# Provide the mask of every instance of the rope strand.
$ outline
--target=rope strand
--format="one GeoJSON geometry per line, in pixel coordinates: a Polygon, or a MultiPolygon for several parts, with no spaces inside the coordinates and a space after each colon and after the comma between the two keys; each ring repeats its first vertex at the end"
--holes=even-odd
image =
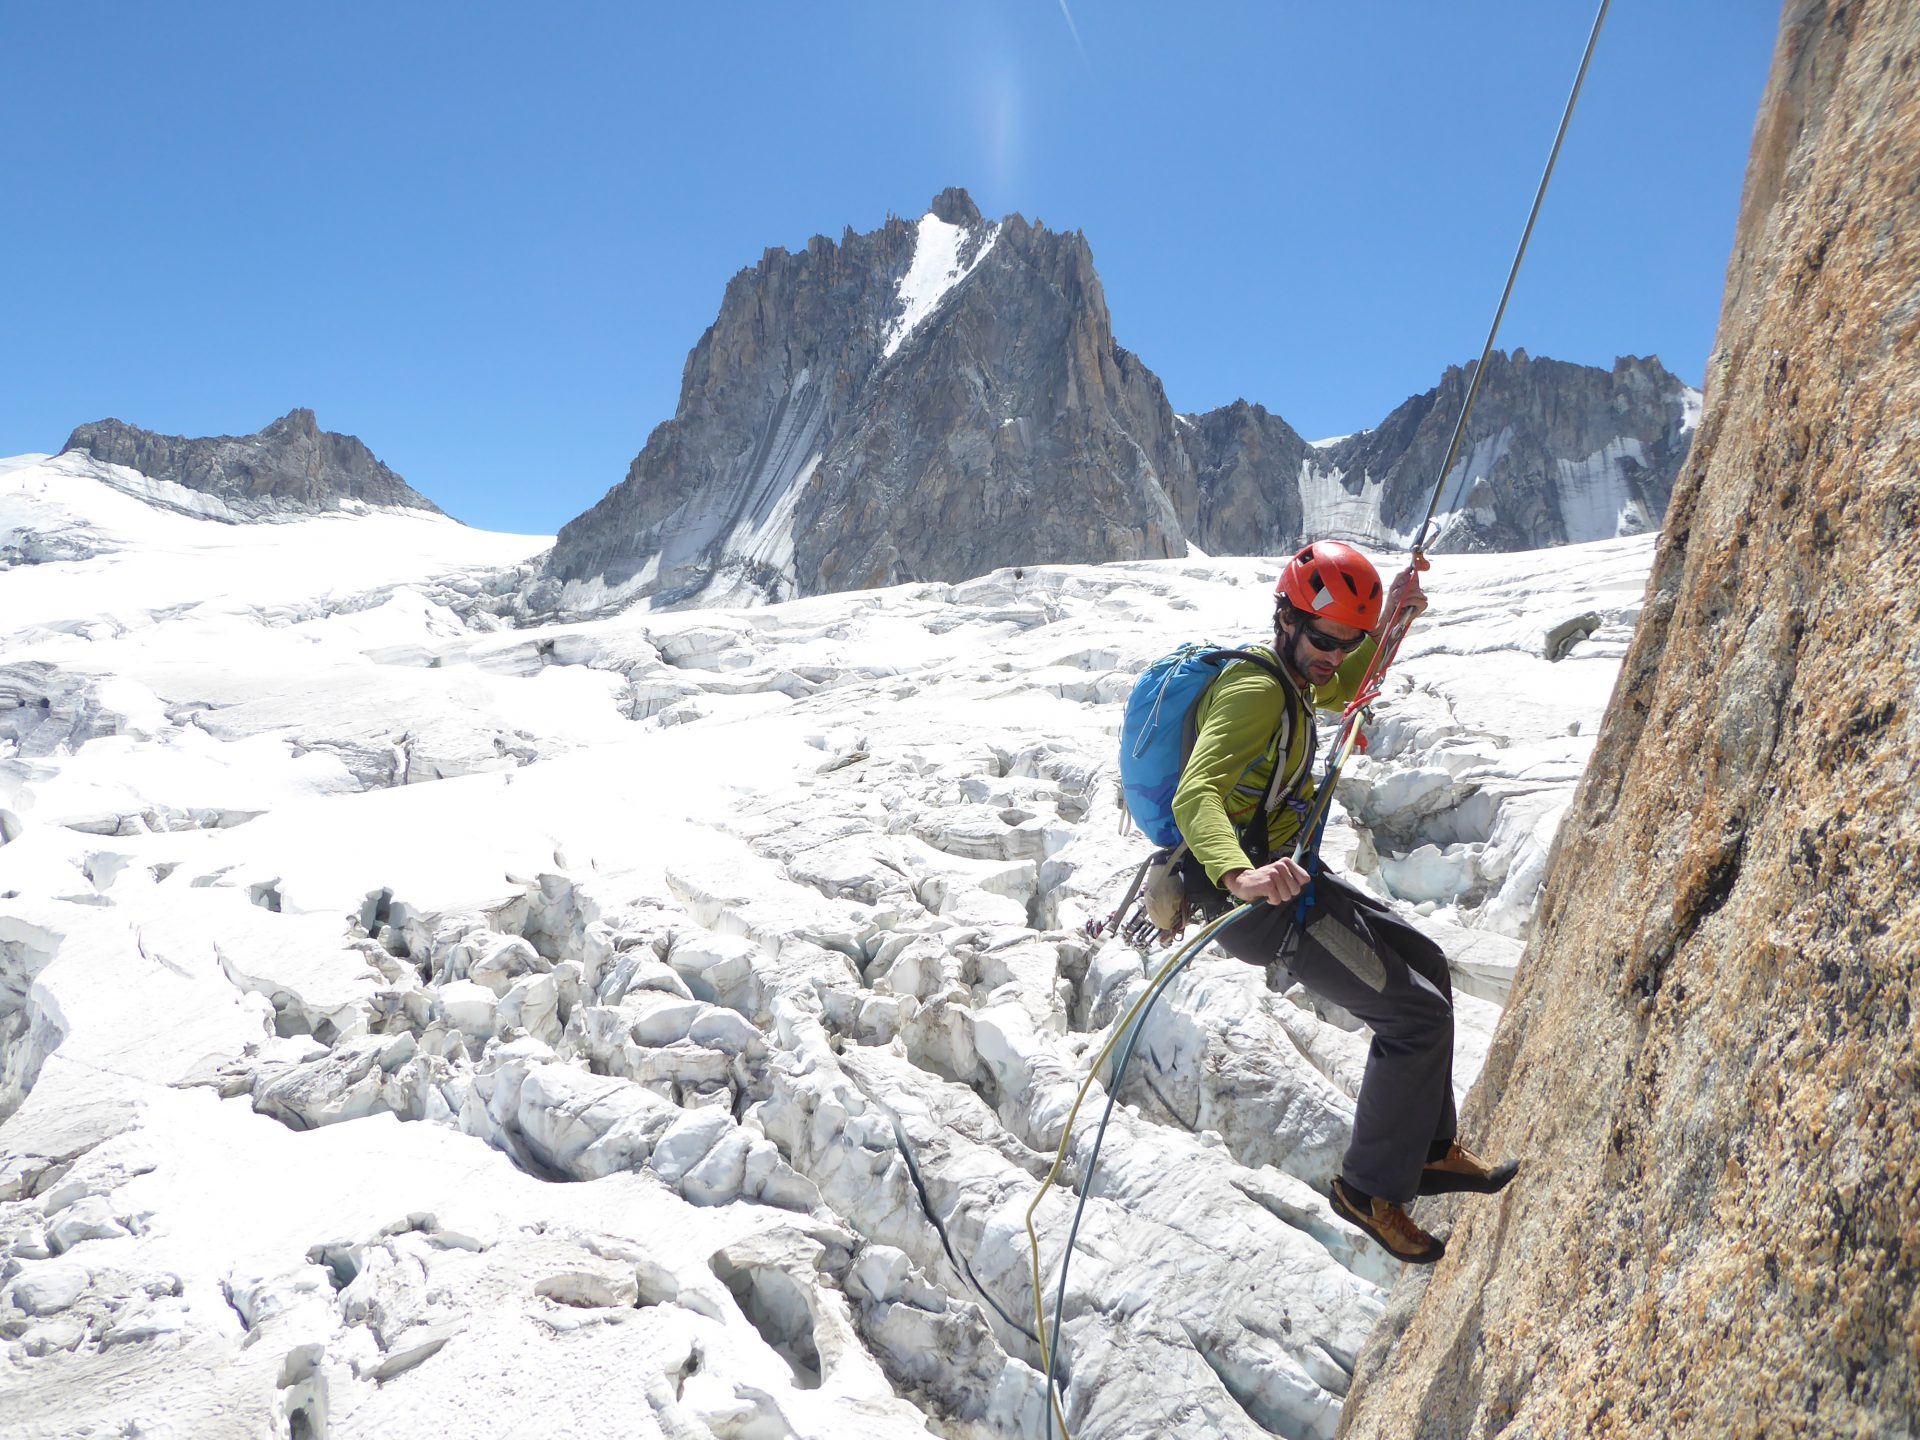
{"type": "Polygon", "coordinates": [[[1411,550],[1416,557],[1423,553],[1446,479],[1455,461],[1477,393],[1561,149],[1611,0],[1602,0],[1557,131],[1481,355],[1477,363],[1426,511],[1411,550]]]}

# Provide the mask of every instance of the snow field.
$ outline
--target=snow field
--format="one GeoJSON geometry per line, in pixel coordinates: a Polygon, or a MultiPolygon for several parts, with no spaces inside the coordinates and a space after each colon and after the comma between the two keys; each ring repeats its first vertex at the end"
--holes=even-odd
{"type": "MultiPolygon", "coordinates": [[[[355,589],[337,587],[291,526],[239,527],[152,513],[175,558],[156,562],[142,514],[107,510],[123,495],[61,474],[67,541],[91,554],[0,572],[0,1435],[506,1434],[716,1436],[1037,1436],[1042,1414],[1023,1216],[1045,1174],[1085,1067],[1160,960],[1080,931],[1113,903],[1145,845],[1120,831],[1111,750],[1132,675],[1180,639],[1250,640],[1266,623],[1274,565],[1238,559],[1048,568],[741,610],[630,616],[541,630],[499,631],[485,603],[525,542],[359,517],[355,589]]],[[[1352,1365],[1398,1267],[1331,1215],[1317,1191],[1338,1166],[1367,1037],[1244,965],[1215,955],[1194,963],[1151,1016],[1107,1138],[1070,1274],[1062,1341],[1074,1435],[1331,1436],[1352,1365]]],[[[1526,934],[1555,823],[1579,775],[1638,608],[1652,541],[1637,538],[1532,555],[1445,558],[1363,760],[1344,779],[1328,853],[1421,917],[1455,965],[1461,1092],[1476,1073],[1526,934]]],[[[1082,1112],[1065,1177],[1038,1215],[1048,1301],[1094,1128],[1082,1112]]]]}

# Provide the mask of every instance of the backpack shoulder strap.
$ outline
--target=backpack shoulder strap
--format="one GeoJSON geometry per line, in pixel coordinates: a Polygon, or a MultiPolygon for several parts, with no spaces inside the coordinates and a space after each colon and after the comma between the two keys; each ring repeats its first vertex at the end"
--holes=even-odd
{"type": "Polygon", "coordinates": [[[1229,660],[1239,660],[1252,663],[1283,684],[1289,684],[1287,677],[1275,661],[1253,650],[1235,649],[1219,649],[1208,652],[1203,658],[1210,662],[1229,660]]]}
{"type": "MultiPolygon", "coordinates": [[[[1295,710],[1306,708],[1294,684],[1272,657],[1250,649],[1218,649],[1206,652],[1201,658],[1207,663],[1219,665],[1238,660],[1254,664],[1279,683],[1284,697],[1282,715],[1274,736],[1267,743],[1266,750],[1274,753],[1274,765],[1267,789],[1248,824],[1245,838],[1252,842],[1258,863],[1264,863],[1270,810],[1276,802],[1276,787],[1283,782],[1286,756],[1295,723],[1295,710]]],[[[1183,770],[1197,740],[1199,703],[1195,702],[1187,714],[1183,726],[1181,758],[1183,770]]],[[[1307,724],[1311,725],[1311,711],[1306,709],[1307,724]]],[[[1261,757],[1257,757],[1248,771],[1258,765],[1261,757]]]]}
{"type": "Polygon", "coordinates": [[[1292,682],[1282,677],[1285,700],[1282,718],[1273,743],[1273,765],[1265,792],[1248,826],[1249,852],[1258,864],[1267,864],[1272,857],[1269,853],[1270,817],[1283,798],[1283,791],[1290,792],[1299,779],[1299,770],[1290,771],[1287,762],[1296,724],[1303,720],[1308,730],[1301,766],[1310,767],[1314,758],[1315,732],[1311,709],[1292,682]]]}
{"type": "MultiPolygon", "coordinates": [[[[1261,669],[1287,689],[1291,687],[1284,674],[1272,659],[1255,651],[1243,649],[1209,649],[1198,657],[1203,662],[1223,670],[1227,663],[1236,660],[1250,662],[1261,669]]],[[[1183,721],[1181,760],[1183,770],[1197,739],[1197,719],[1200,706],[1197,698],[1183,721]]]]}

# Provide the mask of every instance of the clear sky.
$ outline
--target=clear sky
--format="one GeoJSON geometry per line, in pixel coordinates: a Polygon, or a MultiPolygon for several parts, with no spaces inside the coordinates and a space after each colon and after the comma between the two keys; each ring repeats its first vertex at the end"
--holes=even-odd
{"type": "MultiPolygon", "coordinates": [[[[74,425],[109,416],[173,434],[250,433],[298,404],[354,435],[450,513],[488,528],[551,532],[616,484],[654,426],[673,415],[685,356],[714,317],[727,278],[765,250],[919,214],[942,187],[966,185],[989,217],[1016,211],[1089,237],[1121,343],[1143,357],[1183,412],[1249,398],[1314,438],[1363,428],[1479,350],[1593,15],[1589,0],[1372,0],[1176,5],[1129,0],[854,0],[526,5],[495,3],[0,3],[7,76],[0,147],[0,455],[57,449],[74,425]]],[[[1711,344],[1750,138],[1778,20],[1769,0],[1616,0],[1500,343],[1587,364],[1651,352],[1698,385],[1711,344]]]]}

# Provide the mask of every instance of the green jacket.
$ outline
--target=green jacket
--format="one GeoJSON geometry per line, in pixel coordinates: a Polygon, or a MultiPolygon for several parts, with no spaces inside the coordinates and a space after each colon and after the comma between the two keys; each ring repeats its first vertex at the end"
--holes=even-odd
{"type": "MultiPolygon", "coordinates": [[[[1173,800],[1174,818],[1188,847],[1216,886],[1226,871],[1254,866],[1241,837],[1259,809],[1278,757],[1285,767],[1269,819],[1269,856],[1279,854],[1296,841],[1301,813],[1284,802],[1310,800],[1314,793],[1313,768],[1315,737],[1311,708],[1340,710],[1354,698],[1377,646],[1370,638],[1348,656],[1329,684],[1314,689],[1279,680],[1251,662],[1229,663],[1194,708],[1195,737],[1173,800]]],[[[1247,647],[1280,662],[1271,646],[1247,647]]]]}

